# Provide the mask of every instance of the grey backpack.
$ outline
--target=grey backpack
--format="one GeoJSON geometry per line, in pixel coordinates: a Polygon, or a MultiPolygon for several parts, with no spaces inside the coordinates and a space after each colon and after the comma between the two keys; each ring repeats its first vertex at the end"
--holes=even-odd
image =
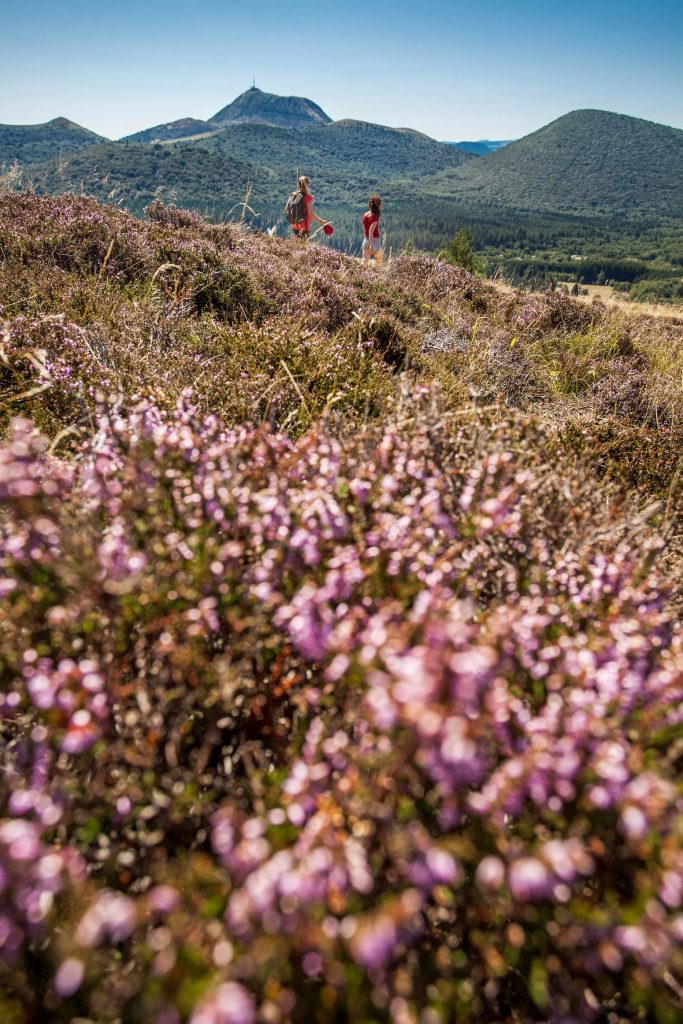
{"type": "Polygon", "coordinates": [[[306,212],[305,199],[304,195],[301,191],[297,190],[290,195],[284,208],[284,212],[290,225],[294,225],[305,221],[306,212]]]}

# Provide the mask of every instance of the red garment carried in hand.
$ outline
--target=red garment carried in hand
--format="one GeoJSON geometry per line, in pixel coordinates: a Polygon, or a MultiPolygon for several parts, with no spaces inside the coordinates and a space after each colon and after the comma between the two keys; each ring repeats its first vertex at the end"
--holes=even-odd
{"type": "Polygon", "coordinates": [[[374,214],[369,210],[362,216],[362,222],[364,230],[365,238],[376,237],[380,237],[379,224],[379,214],[374,214]]]}
{"type": "Polygon", "coordinates": [[[306,212],[306,218],[296,224],[292,225],[292,229],[296,230],[309,232],[311,225],[311,209],[315,198],[310,194],[304,194],[304,200],[306,212]]]}

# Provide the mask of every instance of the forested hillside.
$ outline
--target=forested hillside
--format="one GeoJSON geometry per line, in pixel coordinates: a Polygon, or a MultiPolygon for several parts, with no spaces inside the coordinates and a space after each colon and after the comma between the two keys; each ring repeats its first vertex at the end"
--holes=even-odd
{"type": "Polygon", "coordinates": [[[84,191],[100,200],[122,204],[134,214],[141,215],[148,203],[161,196],[203,211],[217,218],[224,217],[235,203],[245,195],[249,183],[256,181],[258,194],[273,195],[283,190],[276,172],[262,167],[257,173],[253,165],[224,154],[200,148],[182,150],[166,146],[123,142],[101,144],[74,154],[60,163],[53,161],[32,165],[25,172],[37,191],[56,194],[66,191],[84,191]]]}
{"type": "Polygon", "coordinates": [[[454,169],[471,160],[470,156],[417,132],[406,129],[395,129],[359,121],[345,120],[328,125],[302,128],[294,132],[279,128],[256,125],[234,125],[197,143],[187,140],[186,146],[197,145],[261,165],[278,168],[295,180],[297,172],[310,174],[311,180],[324,182],[344,177],[349,190],[354,188],[357,175],[377,181],[401,179],[420,179],[445,169],[454,169]]]}
{"type": "Polygon", "coordinates": [[[562,117],[532,134],[468,165],[448,180],[457,195],[478,201],[494,201],[525,209],[577,215],[618,215],[632,219],[653,217],[683,217],[683,131],[624,115],[598,110],[577,110],[562,117]]]}
{"type": "Polygon", "coordinates": [[[44,124],[34,125],[18,125],[4,124],[0,125],[0,165],[17,163],[23,165],[51,159],[59,160],[80,149],[105,141],[102,137],[63,117],[58,117],[44,124]]]}

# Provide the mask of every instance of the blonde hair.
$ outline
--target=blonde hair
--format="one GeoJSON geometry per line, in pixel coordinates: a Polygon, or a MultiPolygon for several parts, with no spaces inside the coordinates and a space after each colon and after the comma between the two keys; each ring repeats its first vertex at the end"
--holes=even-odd
{"type": "Polygon", "coordinates": [[[309,194],[309,179],[305,176],[300,176],[298,179],[298,190],[304,194],[309,194]]]}

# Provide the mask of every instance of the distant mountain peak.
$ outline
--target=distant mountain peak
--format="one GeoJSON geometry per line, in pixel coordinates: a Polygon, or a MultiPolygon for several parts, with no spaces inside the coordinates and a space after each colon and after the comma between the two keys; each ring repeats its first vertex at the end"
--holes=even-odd
{"type": "Polygon", "coordinates": [[[94,137],[98,140],[104,138],[64,116],[58,116],[46,122],[37,124],[25,125],[3,126],[6,127],[12,127],[18,130],[31,132],[35,132],[43,130],[55,130],[79,133],[94,137]]]}
{"type": "Polygon", "coordinates": [[[288,128],[298,128],[329,124],[332,120],[318,105],[308,98],[292,96],[281,96],[264,92],[253,84],[248,89],[210,118],[209,122],[218,127],[242,123],[260,124],[288,128]]]}
{"type": "Polygon", "coordinates": [[[0,165],[16,163],[26,165],[56,158],[62,158],[81,149],[107,141],[102,137],[65,117],[61,116],[44,123],[28,125],[0,124],[0,165]]]}

